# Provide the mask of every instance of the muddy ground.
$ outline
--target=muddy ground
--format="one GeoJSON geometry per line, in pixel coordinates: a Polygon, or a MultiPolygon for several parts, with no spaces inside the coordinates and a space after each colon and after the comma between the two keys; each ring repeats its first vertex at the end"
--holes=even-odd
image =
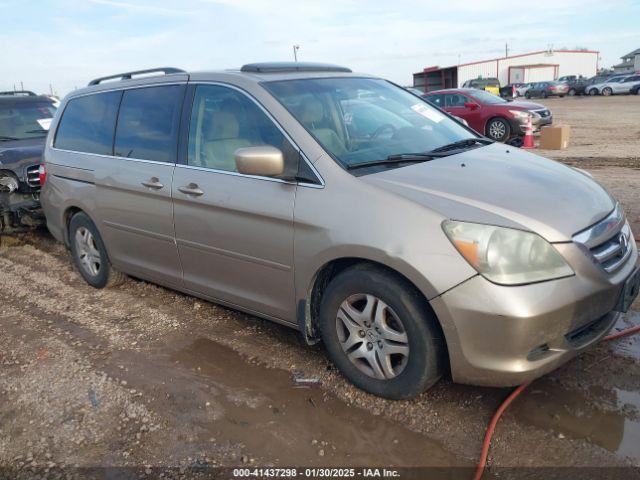
{"type": "MultiPolygon", "coordinates": [[[[453,385],[447,378],[415,400],[396,402],[376,398],[352,387],[331,366],[321,348],[304,347],[293,330],[134,279],[115,289],[95,290],[86,285],[74,270],[66,250],[42,230],[28,235],[3,238],[0,255],[0,478],[3,467],[13,475],[61,468],[105,466],[169,467],[230,466],[472,466],[477,459],[488,419],[510,390],[453,385]],[[295,379],[319,379],[320,385],[308,387],[295,379]]],[[[489,458],[490,474],[503,478],[509,475],[497,467],[566,466],[577,467],[640,466],[640,340],[640,335],[596,347],[536,383],[510,408],[499,425],[489,458]]],[[[629,157],[612,161],[603,158],[588,169],[621,200],[636,232],[640,232],[640,168],[629,168],[629,157]]],[[[631,312],[621,318],[618,328],[640,323],[640,305],[637,301],[631,312]]],[[[574,99],[548,100],[561,117],[574,99]]],[[[582,100],[575,99],[575,124],[583,120],[582,100]]],[[[549,471],[539,471],[540,478],[546,478],[549,471]]],[[[635,472],[624,470],[625,479],[635,472]]]]}

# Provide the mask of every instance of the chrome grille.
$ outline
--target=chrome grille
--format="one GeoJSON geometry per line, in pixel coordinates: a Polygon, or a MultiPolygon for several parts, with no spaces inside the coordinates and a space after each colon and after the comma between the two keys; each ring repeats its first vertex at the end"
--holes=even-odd
{"type": "Polygon", "coordinates": [[[39,165],[33,165],[28,167],[27,168],[26,173],[27,183],[30,187],[35,188],[40,188],[39,171],[39,165]]]}
{"type": "Polygon", "coordinates": [[[597,264],[607,272],[612,273],[621,267],[629,257],[632,251],[632,244],[631,231],[629,225],[625,220],[621,209],[618,204],[613,212],[603,220],[586,230],[578,234],[573,237],[574,242],[583,245],[588,251],[595,263],[597,264]]]}

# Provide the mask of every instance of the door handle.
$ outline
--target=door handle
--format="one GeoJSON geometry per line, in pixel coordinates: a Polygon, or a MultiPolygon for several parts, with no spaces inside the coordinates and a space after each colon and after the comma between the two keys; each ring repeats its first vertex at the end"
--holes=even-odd
{"type": "Polygon", "coordinates": [[[151,189],[158,190],[163,188],[164,186],[159,180],[157,177],[151,177],[150,179],[141,183],[144,186],[151,189]]]}
{"type": "Polygon", "coordinates": [[[204,194],[204,191],[199,188],[198,185],[194,183],[190,183],[190,184],[186,186],[178,187],[178,190],[184,194],[194,196],[200,196],[204,194]]]}

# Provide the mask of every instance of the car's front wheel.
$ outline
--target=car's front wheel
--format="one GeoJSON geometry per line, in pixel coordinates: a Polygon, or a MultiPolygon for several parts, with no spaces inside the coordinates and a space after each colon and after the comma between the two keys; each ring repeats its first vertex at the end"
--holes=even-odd
{"type": "Polygon", "coordinates": [[[576,90],[572,88],[568,91],[568,95],[571,96],[575,96],[576,94],[576,90]]]}
{"type": "Polygon", "coordinates": [[[589,89],[589,94],[590,96],[594,96],[598,95],[598,90],[594,88],[590,90],[589,89]]]}
{"type": "Polygon", "coordinates": [[[612,89],[608,87],[605,87],[602,91],[602,95],[604,96],[608,96],[612,94],[612,89]]]}
{"type": "Polygon", "coordinates": [[[530,99],[531,97],[531,93],[527,91],[526,93],[525,91],[525,98],[530,99]]]}
{"type": "Polygon", "coordinates": [[[503,142],[507,141],[509,138],[511,133],[511,129],[509,123],[505,120],[501,118],[494,118],[487,123],[486,130],[486,134],[492,139],[496,141],[503,142]]]}
{"type": "Polygon", "coordinates": [[[71,253],[76,267],[81,275],[88,284],[96,288],[103,288],[117,285],[123,282],[126,277],[111,266],[103,241],[94,223],[85,213],[79,212],[72,217],[69,223],[69,236],[71,253]]]}
{"type": "Polygon", "coordinates": [[[342,374],[359,388],[379,396],[392,399],[405,399],[419,394],[435,384],[444,372],[444,340],[436,318],[425,300],[414,287],[400,277],[383,269],[366,264],[361,264],[342,272],[331,281],[323,295],[320,309],[319,324],[322,339],[329,356],[342,374]]]}

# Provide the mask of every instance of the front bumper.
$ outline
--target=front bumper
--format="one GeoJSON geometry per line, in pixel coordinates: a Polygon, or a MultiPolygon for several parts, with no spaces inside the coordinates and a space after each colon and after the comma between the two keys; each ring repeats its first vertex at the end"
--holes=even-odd
{"type": "Polygon", "coordinates": [[[448,347],[452,377],[455,382],[489,386],[513,386],[546,374],[603,338],[615,323],[618,316],[614,311],[625,281],[637,264],[637,250],[635,246],[627,263],[613,275],[609,275],[600,269],[573,243],[555,245],[576,272],[575,276],[557,280],[522,286],[502,286],[494,284],[478,275],[432,300],[431,304],[442,325],[448,347]]]}
{"type": "MultiPolygon", "coordinates": [[[[514,134],[518,135],[522,135],[526,133],[527,126],[527,122],[522,122],[515,119],[510,120],[511,125],[511,129],[514,134]]],[[[553,120],[551,113],[548,117],[541,117],[532,123],[533,131],[537,132],[543,127],[552,124],[553,120]]]]}

